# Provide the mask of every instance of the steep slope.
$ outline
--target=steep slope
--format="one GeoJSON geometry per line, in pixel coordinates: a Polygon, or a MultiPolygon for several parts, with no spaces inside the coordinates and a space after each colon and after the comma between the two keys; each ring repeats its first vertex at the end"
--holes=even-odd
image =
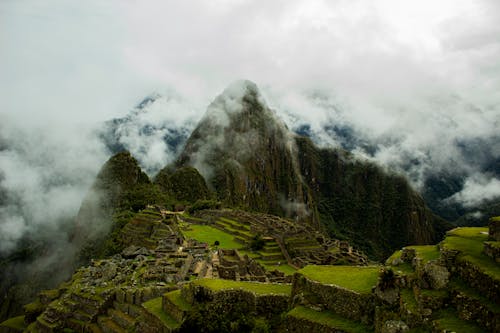
{"type": "Polygon", "coordinates": [[[409,243],[424,244],[437,241],[448,227],[447,223],[434,216],[417,193],[413,191],[404,178],[387,174],[373,164],[356,160],[343,151],[318,149],[310,140],[291,133],[266,105],[255,84],[248,81],[239,81],[229,86],[211,105],[191,136],[177,162],[177,166],[191,165],[199,170],[216,192],[219,198],[227,205],[295,218],[326,228],[332,237],[348,239],[375,258],[382,258],[390,254],[395,249],[409,243]]]}
{"type": "Polygon", "coordinates": [[[198,170],[192,167],[183,167],[173,171],[168,165],[158,173],[153,182],[158,185],[162,190],[172,195],[175,200],[182,203],[193,203],[199,200],[207,199],[210,197],[210,193],[204,178],[198,171],[198,170]]]}
{"type": "Polygon", "coordinates": [[[140,168],[137,161],[131,156],[129,152],[122,152],[113,156],[107,161],[99,172],[93,185],[83,201],[76,219],[76,228],[73,242],[79,247],[85,242],[95,240],[104,237],[111,227],[111,218],[113,213],[124,199],[126,194],[133,189],[136,185],[149,184],[150,182],[147,176],[140,168]]]}
{"type": "Polygon", "coordinates": [[[176,164],[178,166],[191,165],[198,169],[216,192],[219,199],[228,205],[306,220],[314,220],[312,197],[302,180],[292,135],[283,123],[277,120],[275,115],[265,103],[256,85],[249,81],[237,81],[229,86],[209,107],[205,115],[188,140],[185,147],[176,164]]]}
{"type": "Polygon", "coordinates": [[[353,243],[374,257],[381,258],[392,253],[392,249],[409,244],[427,244],[439,241],[449,227],[445,221],[437,217],[428,209],[420,196],[411,188],[406,180],[400,176],[387,174],[374,164],[356,159],[348,153],[338,150],[318,149],[308,138],[298,137],[297,144],[302,173],[307,183],[313,191],[322,223],[331,234],[350,239],[353,243]]]}

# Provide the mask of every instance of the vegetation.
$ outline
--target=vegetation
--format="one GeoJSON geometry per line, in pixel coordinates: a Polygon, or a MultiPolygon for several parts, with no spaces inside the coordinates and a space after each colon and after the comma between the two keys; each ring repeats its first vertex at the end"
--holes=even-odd
{"type": "Polygon", "coordinates": [[[316,311],[306,307],[298,306],[291,310],[287,315],[290,316],[314,322],[317,322],[335,329],[345,332],[360,333],[364,333],[373,332],[370,328],[358,322],[346,319],[329,311],[316,311]]]}
{"type": "Polygon", "coordinates": [[[443,220],[434,216],[417,193],[411,188],[406,179],[396,175],[388,174],[374,164],[354,159],[346,152],[340,150],[318,149],[309,138],[298,137],[296,141],[298,148],[302,173],[308,186],[317,190],[313,192],[320,219],[332,237],[342,239],[347,239],[371,257],[379,260],[388,256],[395,250],[409,244],[436,243],[451,226],[443,220]],[[415,222],[408,223],[410,219],[415,222]]]}
{"type": "Polygon", "coordinates": [[[297,271],[310,279],[327,284],[332,284],[361,293],[370,293],[372,289],[377,283],[380,270],[380,267],[366,266],[329,266],[309,265],[297,271]]]}
{"type": "Polygon", "coordinates": [[[211,279],[201,279],[191,282],[197,285],[201,285],[216,291],[231,289],[240,289],[248,291],[253,292],[260,295],[277,294],[281,294],[290,295],[291,291],[291,285],[281,284],[264,283],[258,282],[236,281],[231,280],[211,279]]]}
{"type": "Polygon", "coordinates": [[[158,297],[143,303],[143,307],[148,310],[148,311],[159,319],[164,323],[171,329],[177,328],[181,325],[178,322],[169,315],[164,312],[162,308],[162,297],[158,297]]]}
{"type": "Polygon", "coordinates": [[[177,202],[186,203],[194,203],[198,200],[208,200],[211,196],[207,186],[205,180],[198,170],[192,167],[186,166],[173,170],[169,165],[165,169],[161,170],[159,174],[155,177],[155,183],[166,193],[172,196],[177,202]]]}
{"type": "Polygon", "coordinates": [[[459,318],[458,317],[457,313],[450,309],[440,311],[439,315],[439,319],[435,320],[436,329],[440,331],[462,333],[480,333],[484,332],[484,330],[470,322],[468,322],[459,318]]]}
{"type": "Polygon", "coordinates": [[[238,249],[243,247],[243,245],[235,241],[233,236],[227,233],[213,227],[206,225],[201,225],[191,224],[187,230],[185,228],[181,230],[185,237],[195,239],[198,241],[206,243],[210,245],[215,243],[216,240],[220,243],[219,248],[230,249],[238,249]]]}
{"type": "Polygon", "coordinates": [[[485,273],[496,278],[500,277],[500,266],[492,259],[483,253],[483,242],[488,239],[488,228],[476,227],[470,227],[468,228],[457,228],[452,230],[447,233],[447,236],[442,243],[442,246],[447,249],[457,250],[461,252],[460,259],[468,261],[480,268],[485,273]]]}
{"type": "Polygon", "coordinates": [[[22,332],[26,329],[26,326],[24,320],[24,314],[23,316],[19,316],[17,317],[11,318],[1,323],[0,324],[0,328],[3,327],[9,328],[15,331],[22,332]]]}
{"type": "Polygon", "coordinates": [[[417,257],[422,259],[425,262],[438,259],[440,255],[439,249],[437,245],[423,245],[419,246],[411,246],[405,247],[411,249],[415,249],[417,257]]]}
{"type": "Polygon", "coordinates": [[[181,295],[181,290],[179,289],[180,290],[175,290],[171,292],[165,294],[165,298],[166,297],[174,304],[180,309],[184,311],[188,311],[190,310],[192,306],[187,302],[185,300],[181,295]]]}
{"type": "Polygon", "coordinates": [[[193,214],[198,211],[208,209],[219,209],[222,207],[222,203],[218,201],[212,200],[197,200],[194,204],[190,206],[187,210],[189,214],[193,214]]]}
{"type": "Polygon", "coordinates": [[[216,311],[208,304],[198,304],[193,310],[189,312],[187,317],[180,328],[181,333],[199,332],[214,333],[240,333],[262,332],[262,328],[266,332],[267,325],[254,317],[242,303],[230,305],[230,311],[226,311],[229,309],[220,309],[220,311],[216,311]]]}
{"type": "Polygon", "coordinates": [[[262,239],[261,235],[256,235],[252,240],[250,243],[250,249],[253,251],[258,251],[263,249],[265,244],[265,240],[263,239],[262,239]]]}

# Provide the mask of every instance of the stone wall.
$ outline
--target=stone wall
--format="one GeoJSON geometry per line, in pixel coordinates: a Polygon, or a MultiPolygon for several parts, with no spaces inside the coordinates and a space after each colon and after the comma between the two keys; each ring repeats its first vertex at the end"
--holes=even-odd
{"type": "Polygon", "coordinates": [[[492,241],[490,242],[485,242],[484,245],[484,253],[498,263],[500,263],[500,241],[492,241]]]}
{"type": "Polygon", "coordinates": [[[489,226],[489,239],[495,241],[500,241],[500,217],[492,217],[494,218],[490,218],[488,228],[489,226]]]}
{"type": "Polygon", "coordinates": [[[374,294],[362,294],[334,285],[328,285],[313,281],[300,274],[296,273],[293,283],[292,290],[292,299],[294,299],[294,303],[301,302],[307,304],[314,304],[325,308],[346,318],[358,321],[369,325],[373,323],[374,312],[376,300],[374,294]]]}
{"type": "Polygon", "coordinates": [[[222,313],[227,313],[236,309],[259,316],[267,317],[287,311],[288,307],[289,297],[285,295],[275,295],[271,294],[265,295],[260,295],[253,292],[241,289],[231,289],[216,291],[210,289],[206,287],[194,284],[190,284],[181,289],[181,295],[189,304],[206,303],[210,303],[210,308],[214,311],[218,311],[222,313]]]}
{"type": "Polygon", "coordinates": [[[295,333],[311,332],[318,333],[343,333],[346,331],[336,329],[321,323],[310,321],[303,318],[299,318],[291,316],[287,316],[285,325],[286,329],[286,332],[295,333]]]}
{"type": "Polygon", "coordinates": [[[500,304],[500,281],[494,279],[487,274],[481,271],[479,268],[467,261],[462,261],[456,265],[456,270],[459,276],[470,286],[478,291],[483,295],[496,304],[500,304]]]}
{"type": "Polygon", "coordinates": [[[494,311],[487,305],[477,299],[471,297],[460,291],[454,291],[452,294],[452,304],[456,307],[459,317],[465,320],[474,321],[486,328],[491,332],[500,332],[500,317],[498,312],[494,311]]]}

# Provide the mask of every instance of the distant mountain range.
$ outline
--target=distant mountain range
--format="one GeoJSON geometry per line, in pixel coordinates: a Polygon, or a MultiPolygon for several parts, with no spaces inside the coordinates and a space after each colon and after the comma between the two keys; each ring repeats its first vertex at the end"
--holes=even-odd
{"type": "MultiPolygon", "coordinates": [[[[500,181],[500,155],[498,151],[500,136],[492,136],[456,141],[454,149],[457,153],[457,160],[452,160],[444,167],[420,166],[428,162],[423,159],[421,152],[409,153],[398,166],[390,165],[411,180],[415,177],[414,173],[418,170],[421,183],[419,191],[425,202],[436,214],[449,221],[461,225],[485,225],[489,216],[500,214],[500,198],[494,197],[467,205],[455,198],[464,188],[467,177],[474,173],[479,173],[500,181]]],[[[138,160],[148,174],[153,175],[166,164],[173,162],[180,154],[196,124],[195,119],[191,118],[183,122],[154,121],[161,119],[161,110],[167,108],[171,97],[154,94],[141,101],[126,117],[109,120],[104,124],[99,134],[111,154],[126,150],[130,151],[138,160]],[[152,111],[158,114],[154,117],[146,117],[152,111]],[[156,152],[159,157],[155,159],[151,157],[156,152]],[[150,146],[155,146],[154,152],[150,146]]],[[[362,152],[364,156],[374,158],[381,147],[390,147],[398,142],[386,137],[373,140],[350,124],[345,122],[337,123],[326,123],[321,130],[321,135],[326,135],[344,150],[355,153],[362,152]]],[[[299,122],[291,125],[291,130],[299,135],[311,138],[316,143],[323,141],[317,129],[313,130],[310,125],[299,122]]]]}

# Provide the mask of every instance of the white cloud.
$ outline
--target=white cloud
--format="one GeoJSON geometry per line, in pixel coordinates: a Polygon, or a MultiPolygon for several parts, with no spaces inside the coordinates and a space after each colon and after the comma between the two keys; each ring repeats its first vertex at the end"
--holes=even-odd
{"type": "Polygon", "coordinates": [[[458,202],[462,204],[466,207],[473,207],[484,202],[485,201],[492,198],[496,198],[500,197],[500,180],[494,178],[492,179],[483,175],[474,175],[473,177],[469,178],[465,182],[464,187],[462,191],[454,195],[449,199],[453,202],[458,202]]]}
{"type": "MultiPolygon", "coordinates": [[[[57,185],[55,192],[42,192],[42,199],[23,204],[32,214],[45,205],[56,205],[55,211],[74,211],[105,157],[98,143],[80,135],[80,127],[92,126],[112,117],[121,117],[139,100],[152,92],[172,89],[189,102],[155,103],[149,113],[139,116],[141,124],[168,122],[177,126],[201,117],[209,102],[235,79],[247,78],[258,84],[268,102],[291,127],[308,123],[322,145],[338,145],[337,139],[322,130],[328,122],[353,128],[356,136],[379,145],[374,159],[397,168],[413,157],[421,162],[409,173],[418,185],[426,170],[457,165],[471,175],[476,172],[473,165],[465,165],[455,143],[459,140],[493,137],[500,126],[500,9],[495,0],[454,0],[401,2],[397,0],[273,1],[172,1],[94,0],[75,2],[60,0],[7,0],[0,3],[0,114],[5,138],[19,142],[23,150],[2,152],[1,168],[7,176],[2,184],[21,196],[38,190],[48,182],[61,179],[72,184],[69,189],[57,185]],[[310,98],[319,94],[326,98],[310,98]]],[[[140,138],[136,129],[130,128],[124,142],[152,170],[169,160],[160,133],[140,138]]],[[[488,178],[488,182],[474,182],[490,188],[495,181],[488,178]]]]}

